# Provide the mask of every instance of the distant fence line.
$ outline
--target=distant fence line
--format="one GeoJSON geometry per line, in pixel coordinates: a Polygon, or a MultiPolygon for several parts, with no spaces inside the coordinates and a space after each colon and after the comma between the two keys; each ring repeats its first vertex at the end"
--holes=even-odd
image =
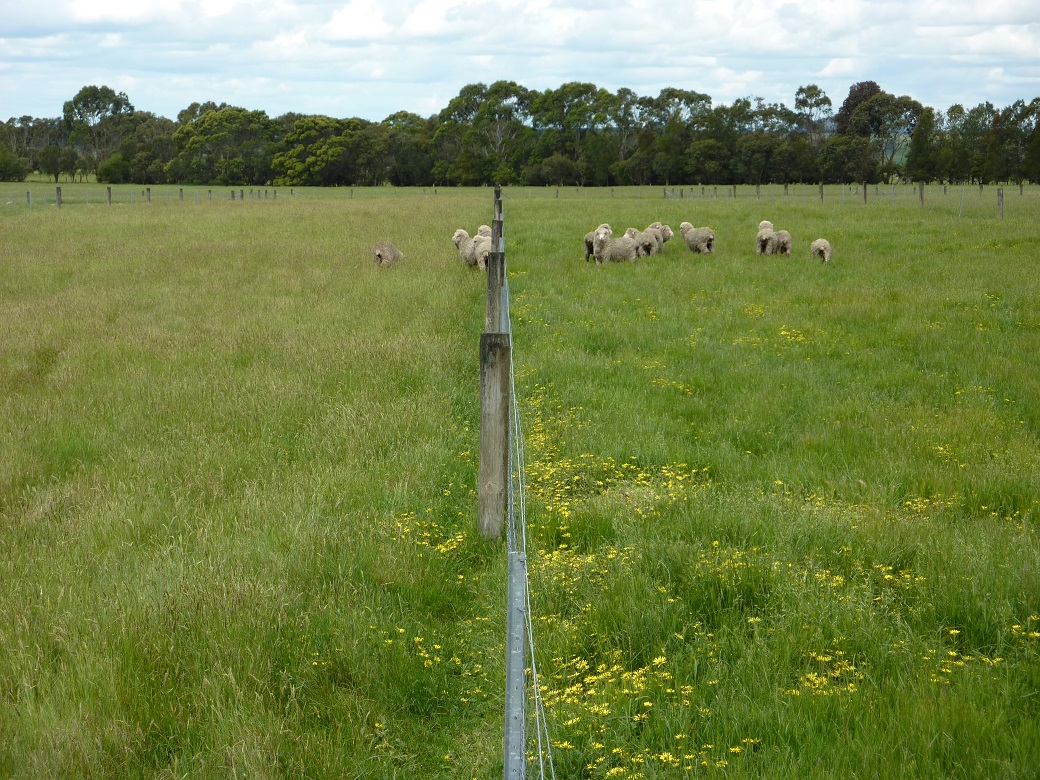
{"type": "MultiPolygon", "coordinates": [[[[1015,208],[1015,195],[1031,199],[1040,195],[1040,186],[1019,184],[995,185],[964,184],[849,184],[694,185],[626,187],[546,187],[508,186],[499,189],[503,197],[510,199],[652,199],[785,202],[817,202],[825,205],[916,206],[923,209],[935,206],[957,207],[959,216],[963,216],[966,203],[974,214],[991,214],[1002,219],[1007,208],[1015,208]]],[[[472,195],[484,197],[487,187],[344,187],[326,188],[181,186],[177,185],[106,185],[69,183],[55,185],[0,182],[0,208],[10,210],[31,210],[42,206],[65,207],[162,204],[166,205],[261,201],[366,199],[401,196],[472,195]]]]}

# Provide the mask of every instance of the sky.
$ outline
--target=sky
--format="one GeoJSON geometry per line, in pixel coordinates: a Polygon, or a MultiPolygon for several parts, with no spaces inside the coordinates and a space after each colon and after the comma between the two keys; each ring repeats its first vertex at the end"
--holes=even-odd
{"type": "Polygon", "coordinates": [[[438,113],[467,84],[512,80],[530,89],[545,90],[573,81],[589,82],[613,92],[624,86],[643,96],[655,96],[667,86],[709,94],[717,106],[746,96],[793,107],[798,87],[816,83],[839,109],[853,83],[871,80],[889,92],[941,110],[958,103],[969,108],[987,100],[999,108],[1040,96],[1040,2],[1033,0],[545,0],[43,0],[0,0],[0,121],[23,116],[56,117],[84,85],[106,86],[126,94],[135,108],[172,119],[194,102],[212,101],[265,112],[273,118],[289,112],[380,120],[401,110],[428,116],[438,113]]]}

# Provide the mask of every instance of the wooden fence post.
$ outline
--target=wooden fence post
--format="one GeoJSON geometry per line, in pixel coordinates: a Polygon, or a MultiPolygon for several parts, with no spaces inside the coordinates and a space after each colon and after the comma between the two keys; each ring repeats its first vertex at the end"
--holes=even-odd
{"type": "Polygon", "coordinates": [[[924,209],[924,181],[920,181],[918,189],[919,189],[919,200],[920,208],[924,209]]]}
{"type": "Polygon", "coordinates": [[[822,181],[821,181],[819,185],[819,198],[821,202],[824,200],[824,185],[822,181]]]}
{"type": "Polygon", "coordinates": [[[863,203],[866,204],[867,202],[867,182],[863,182],[863,203]]]}
{"type": "Polygon", "coordinates": [[[56,187],[56,206],[60,209],[62,205],[62,197],[61,186],[56,187]]]}
{"type": "Polygon", "coordinates": [[[151,203],[151,191],[149,186],[147,189],[146,187],[146,198],[147,202],[151,203]]]}
{"type": "Polygon", "coordinates": [[[997,192],[998,215],[1000,220],[1003,220],[1004,215],[1003,212],[1003,187],[999,187],[997,192]]]}
{"type": "Polygon", "coordinates": [[[112,190],[111,186],[107,186],[107,202],[110,207],[112,204],[112,190]]]}
{"type": "Polygon", "coordinates": [[[509,414],[511,347],[509,333],[493,332],[482,334],[480,344],[480,452],[478,498],[478,530],[484,539],[496,539],[501,537],[506,517],[509,480],[509,414]]]}

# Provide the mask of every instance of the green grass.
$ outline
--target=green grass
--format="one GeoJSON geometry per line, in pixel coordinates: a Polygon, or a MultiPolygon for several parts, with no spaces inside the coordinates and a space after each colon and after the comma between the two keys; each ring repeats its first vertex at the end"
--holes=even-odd
{"type": "MultiPolygon", "coordinates": [[[[1036,190],[1008,190],[1000,222],[992,189],[957,191],[930,190],[924,211],[908,187],[892,198],[795,190],[739,188],[737,198],[665,197],[660,189],[515,189],[505,199],[517,388],[526,437],[535,639],[559,777],[1033,777],[1040,766],[1040,402],[1036,190]],[[676,237],[658,258],[602,267],[583,262],[582,235],[600,222],[641,227],[656,220],[713,226],[719,238],[715,256],[693,256],[676,237]],[[793,258],[755,257],[753,235],[763,217],[795,235],[793,258]],[[809,241],[829,237],[836,255],[827,267],[807,258],[809,241]]],[[[0,776],[16,777],[500,777],[502,768],[505,560],[501,545],[482,542],[475,531],[479,343],[485,292],[481,275],[460,265],[450,234],[491,220],[490,190],[310,190],[242,202],[154,187],[150,205],[123,193],[111,209],[63,184],[63,207],[7,206],[0,241],[0,776]],[[368,250],[381,237],[393,239],[407,256],[399,268],[375,269],[368,250]]]]}

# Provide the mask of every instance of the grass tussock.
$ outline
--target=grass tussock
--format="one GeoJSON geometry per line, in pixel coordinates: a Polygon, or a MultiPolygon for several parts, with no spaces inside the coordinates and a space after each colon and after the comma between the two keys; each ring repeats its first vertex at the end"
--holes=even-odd
{"type": "MultiPolygon", "coordinates": [[[[525,433],[534,637],[559,776],[593,778],[736,777],[1032,777],[1040,763],[1040,538],[1040,387],[1033,368],[1040,330],[1034,191],[1006,196],[1003,222],[976,193],[930,193],[925,210],[910,196],[790,193],[724,198],[689,187],[680,199],[649,190],[505,190],[517,390],[525,433]],[[642,227],[656,220],[713,227],[717,254],[694,256],[675,238],[658,258],[601,267],[583,261],[582,235],[600,223],[642,227]],[[752,242],[761,218],[793,232],[793,257],[756,257],[752,242]],[[830,265],[809,260],[808,243],[824,235],[836,248],[830,265]]],[[[0,236],[0,546],[0,774],[12,777],[493,777],[501,774],[505,559],[475,532],[478,421],[477,348],[486,290],[478,272],[462,267],[449,236],[491,220],[490,191],[305,191],[235,202],[154,190],[151,201],[82,204],[66,190],[66,206],[8,209],[0,236]],[[398,268],[376,269],[368,250],[379,239],[393,240],[407,258],[398,268]]]]}

